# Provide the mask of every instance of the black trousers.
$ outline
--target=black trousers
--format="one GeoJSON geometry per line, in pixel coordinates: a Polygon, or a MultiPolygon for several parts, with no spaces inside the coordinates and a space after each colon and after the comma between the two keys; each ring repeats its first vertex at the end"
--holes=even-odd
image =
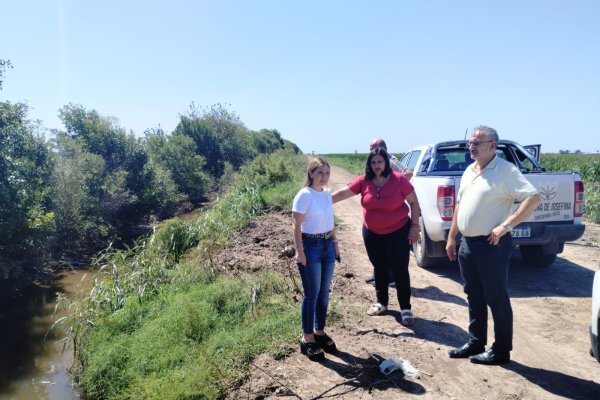
{"type": "Polygon", "coordinates": [[[495,246],[488,243],[487,236],[480,236],[471,238],[463,237],[458,254],[458,259],[465,292],[467,296],[469,311],[469,331],[471,343],[486,345],[487,339],[488,305],[491,310],[494,323],[495,342],[492,347],[499,352],[508,352],[512,350],[513,325],[513,314],[507,287],[509,259],[512,248],[512,239],[509,233],[500,238],[499,244],[495,246]]]}
{"type": "Polygon", "coordinates": [[[364,243],[366,248],[369,259],[374,268],[375,274],[375,285],[377,302],[387,306],[389,301],[388,287],[390,270],[395,280],[398,300],[401,309],[411,309],[410,298],[411,300],[411,291],[409,271],[408,270],[410,246],[408,240],[408,236],[411,226],[410,218],[407,223],[401,228],[391,233],[382,235],[374,233],[369,230],[363,225],[362,231],[364,243]]]}

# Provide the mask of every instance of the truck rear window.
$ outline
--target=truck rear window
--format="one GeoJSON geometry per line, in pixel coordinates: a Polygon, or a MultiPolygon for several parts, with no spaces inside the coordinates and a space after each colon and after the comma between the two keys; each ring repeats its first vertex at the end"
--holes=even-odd
{"type": "Polygon", "coordinates": [[[469,151],[463,148],[453,148],[451,149],[439,149],[435,157],[431,170],[432,172],[443,171],[464,171],[468,165],[470,165],[473,161],[470,156],[469,151]]]}

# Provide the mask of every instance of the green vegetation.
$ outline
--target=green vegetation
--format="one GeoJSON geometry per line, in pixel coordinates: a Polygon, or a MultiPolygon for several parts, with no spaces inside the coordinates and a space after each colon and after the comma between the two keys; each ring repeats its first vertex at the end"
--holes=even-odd
{"type": "MultiPolygon", "coordinates": [[[[43,246],[51,236],[54,228],[54,211],[48,207],[51,200],[51,190],[47,184],[51,176],[51,165],[50,155],[41,136],[37,132],[38,126],[27,119],[28,108],[24,105],[0,102],[0,268],[2,268],[2,259],[21,260],[25,262],[41,255],[43,246]]],[[[22,271],[18,263],[14,268],[14,275],[21,275],[22,271]]]]}
{"type": "Polygon", "coordinates": [[[240,227],[269,208],[284,205],[288,207],[303,180],[306,158],[282,150],[270,155],[263,155],[246,165],[224,196],[194,220],[184,222],[176,218],[163,223],[155,234],[140,240],[131,248],[118,250],[108,248],[97,261],[101,267],[89,296],[71,303],[62,298],[61,306],[69,307],[71,313],[59,323],[70,325],[68,341],[74,344],[75,354],[80,363],[75,375],[90,398],[121,399],[139,399],[220,398],[243,379],[253,358],[264,351],[277,358],[287,354],[300,326],[297,304],[292,301],[294,286],[288,277],[265,274],[235,277],[223,276],[213,260],[240,227]]]}
{"type": "Polygon", "coordinates": [[[568,154],[542,154],[541,159],[542,166],[549,171],[563,171],[578,172],[581,176],[584,183],[585,197],[585,219],[596,223],[600,223],[600,155],[596,154],[595,155],[574,153],[568,154]]]}
{"type": "Polygon", "coordinates": [[[541,154],[541,164],[549,171],[562,171],[579,172],[585,182],[600,182],[600,154],[589,155],[583,154],[541,154]]]}
{"type": "MultiPolygon", "coordinates": [[[[243,379],[253,357],[266,351],[277,358],[287,353],[293,337],[298,334],[299,314],[292,298],[296,285],[287,275],[224,276],[214,261],[238,228],[271,207],[288,207],[302,182],[306,161],[296,145],[282,138],[277,130],[249,131],[236,114],[219,105],[200,110],[193,105],[170,135],[159,128],[148,129],[142,139],[121,127],[117,119],[71,103],[58,111],[65,129],[49,132],[29,118],[27,105],[0,102],[0,287],[8,294],[17,276],[25,282],[33,280],[47,257],[66,262],[104,249],[96,258],[97,274],[91,291],[72,302],[61,296],[57,304],[70,312],[56,324],[68,326],[65,344],[72,344],[77,362],[73,372],[90,398],[115,399],[143,399],[220,398],[243,379]],[[153,222],[211,203],[210,207],[185,223],[177,217],[164,222],[153,235],[143,236],[153,222]]],[[[0,60],[0,90],[5,70],[12,67],[9,61],[0,60]]]]}
{"type": "Polygon", "coordinates": [[[338,166],[347,170],[357,175],[364,174],[365,168],[365,164],[367,157],[368,153],[357,153],[353,154],[324,154],[323,157],[331,164],[338,166]]]}
{"type": "Polygon", "coordinates": [[[219,398],[244,377],[250,361],[258,354],[267,352],[277,358],[290,352],[289,342],[298,334],[298,311],[289,300],[288,290],[277,277],[260,276],[250,280],[225,278],[169,285],[160,294],[140,304],[136,302],[129,303],[122,309],[98,321],[98,325],[87,335],[83,349],[78,355],[85,367],[81,375],[81,384],[90,398],[165,399],[196,398],[219,398]]]}
{"type": "MultiPolygon", "coordinates": [[[[33,276],[46,259],[53,259],[68,263],[71,259],[93,254],[111,245],[122,247],[148,231],[151,222],[172,217],[179,212],[199,207],[214,198],[235,173],[258,156],[284,150],[292,154],[299,152],[297,146],[281,137],[278,131],[264,129],[257,132],[248,130],[236,114],[219,105],[204,109],[192,106],[186,115],[181,115],[179,123],[171,135],[158,128],[146,130],[144,138],[138,138],[119,125],[117,119],[71,103],[58,111],[66,130],[47,132],[37,123],[29,120],[27,105],[0,102],[0,268],[4,271],[1,280],[33,276]]],[[[7,65],[1,64],[0,74],[7,65]]]]}

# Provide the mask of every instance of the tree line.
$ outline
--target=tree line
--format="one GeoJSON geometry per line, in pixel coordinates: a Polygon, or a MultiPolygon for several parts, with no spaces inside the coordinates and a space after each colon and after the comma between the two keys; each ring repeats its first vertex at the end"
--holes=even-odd
{"type": "Polygon", "coordinates": [[[80,105],[68,104],[58,111],[65,129],[46,132],[39,122],[30,119],[28,105],[21,103],[0,102],[0,268],[5,278],[28,274],[41,260],[54,259],[68,260],[103,249],[112,243],[123,244],[143,233],[151,221],[171,217],[179,210],[197,207],[208,199],[244,164],[258,155],[278,151],[301,152],[295,144],[282,138],[277,130],[250,131],[235,113],[220,104],[201,109],[192,105],[188,112],[180,116],[176,128],[170,134],[159,128],[145,130],[144,137],[137,137],[120,126],[116,118],[99,114],[80,105]]]}

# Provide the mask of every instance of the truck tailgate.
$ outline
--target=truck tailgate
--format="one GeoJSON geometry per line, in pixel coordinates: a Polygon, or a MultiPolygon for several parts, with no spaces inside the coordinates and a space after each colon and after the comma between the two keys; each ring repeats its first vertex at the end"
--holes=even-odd
{"type": "Polygon", "coordinates": [[[573,174],[561,173],[550,173],[546,172],[542,174],[525,174],[526,177],[538,191],[542,202],[527,220],[529,222],[535,222],[572,221],[574,218],[574,191],[573,174]]]}

